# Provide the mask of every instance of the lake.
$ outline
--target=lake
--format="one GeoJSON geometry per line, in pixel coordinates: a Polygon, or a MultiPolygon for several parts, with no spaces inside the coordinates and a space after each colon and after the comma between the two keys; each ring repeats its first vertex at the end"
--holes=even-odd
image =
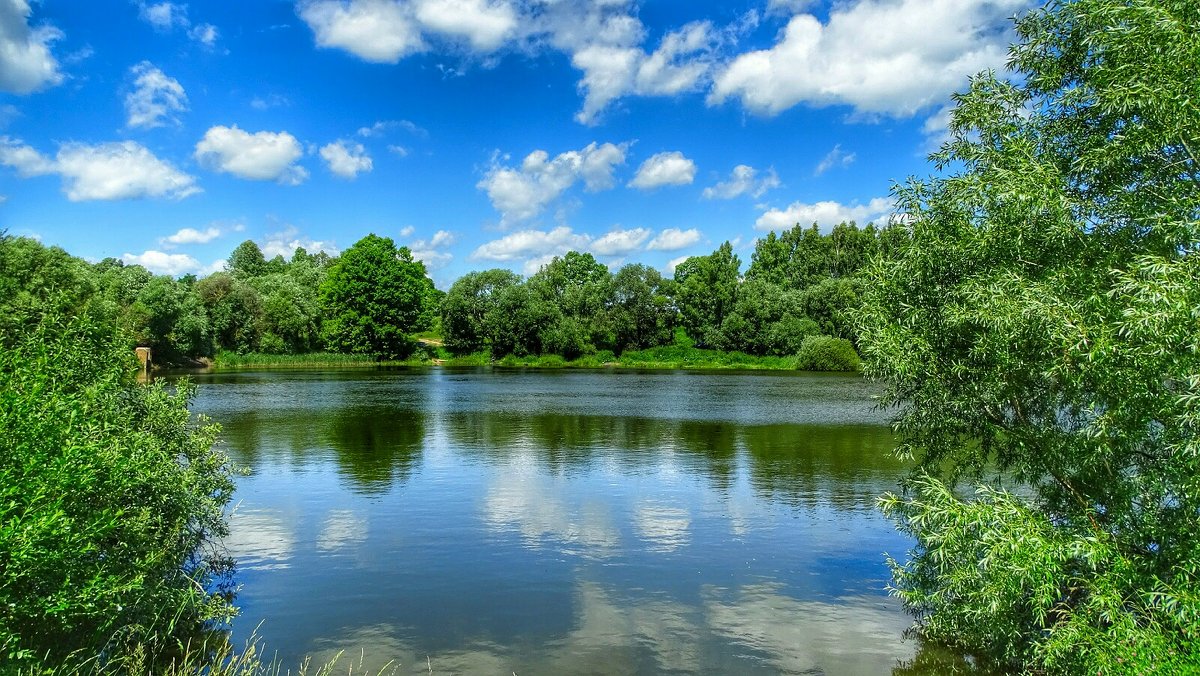
{"type": "Polygon", "coordinates": [[[895,487],[906,468],[889,454],[893,442],[885,414],[873,409],[873,386],[856,377],[787,373],[467,370],[417,369],[258,371],[195,375],[200,391],[193,408],[223,425],[223,446],[249,473],[239,479],[227,548],[237,558],[240,614],[232,626],[236,643],[254,634],[291,669],[306,654],[324,660],[343,650],[374,668],[394,659],[400,673],[537,674],[769,673],[878,674],[921,672],[916,644],[901,637],[912,621],[886,593],[885,551],[901,557],[910,545],[875,508],[875,497],[895,487]]]}

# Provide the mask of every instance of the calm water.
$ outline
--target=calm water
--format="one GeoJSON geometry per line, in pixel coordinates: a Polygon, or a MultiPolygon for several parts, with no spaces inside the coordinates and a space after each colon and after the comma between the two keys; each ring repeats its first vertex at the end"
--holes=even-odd
{"type": "Polygon", "coordinates": [[[849,377],[678,372],[480,371],[416,370],[254,372],[195,376],[201,387],[195,408],[222,423],[229,452],[251,472],[240,480],[228,546],[239,562],[241,616],[233,626],[238,643],[255,631],[291,667],[305,654],[327,659],[339,650],[366,655],[367,667],[395,659],[403,673],[529,674],[714,673],[888,674],[912,660],[917,647],[900,636],[911,621],[885,593],[884,551],[901,556],[909,545],[873,507],[875,496],[894,487],[904,468],[889,456],[891,437],[882,415],[872,409],[871,386],[849,377]]]}

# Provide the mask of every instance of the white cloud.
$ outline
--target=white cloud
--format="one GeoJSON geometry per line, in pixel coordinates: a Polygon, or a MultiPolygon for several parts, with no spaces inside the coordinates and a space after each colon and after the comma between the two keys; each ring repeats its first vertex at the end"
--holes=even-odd
{"type": "Polygon", "coordinates": [[[665,270],[668,275],[673,275],[676,267],[692,256],[684,255],[670,260],[666,265],[665,270]]]}
{"type": "Polygon", "coordinates": [[[161,70],[148,61],[144,61],[130,68],[130,75],[134,77],[134,89],[125,96],[125,107],[128,115],[127,126],[132,127],[153,128],[169,123],[178,124],[179,120],[174,114],[187,110],[187,97],[184,89],[177,80],[168,76],[161,70]]]}
{"type": "Polygon", "coordinates": [[[344,178],[353,179],[361,172],[370,172],[373,167],[372,159],[367,155],[362,144],[353,143],[343,140],[339,140],[321,147],[319,154],[327,163],[329,170],[335,174],[344,178]]]}
{"type": "Polygon", "coordinates": [[[563,152],[552,159],[545,150],[536,150],[526,156],[519,167],[504,166],[494,157],[490,170],[476,186],[486,191],[493,205],[502,215],[503,225],[526,220],[539,214],[544,208],[577,182],[582,181],[588,191],[597,191],[611,188],[616,184],[612,174],[615,166],[624,163],[627,144],[615,145],[611,143],[597,144],[593,142],[581,150],[563,152]]]}
{"type": "Polygon", "coordinates": [[[594,240],[588,246],[588,250],[598,255],[607,256],[622,255],[637,250],[650,237],[651,231],[645,228],[636,228],[625,230],[613,230],[594,240]]]}
{"type": "Polygon", "coordinates": [[[406,148],[402,146],[393,144],[390,144],[386,147],[389,151],[401,158],[406,157],[410,154],[410,151],[406,148]]]}
{"type": "Polygon", "coordinates": [[[675,228],[668,228],[660,232],[647,246],[647,250],[672,251],[682,249],[695,244],[700,241],[702,236],[699,230],[694,228],[686,230],[675,228]]]}
{"type": "Polygon", "coordinates": [[[298,14],[314,32],[317,46],[328,48],[338,48],[348,51],[366,61],[380,63],[397,63],[402,57],[426,48],[410,5],[389,0],[351,0],[347,3],[340,0],[307,0],[298,4],[298,14]]]}
{"type": "Polygon", "coordinates": [[[858,113],[909,116],[926,107],[942,101],[965,83],[967,77],[987,68],[1003,66],[1012,36],[1009,17],[1026,6],[1028,0],[862,0],[834,5],[826,24],[806,13],[791,18],[779,42],[771,49],[743,53],[717,74],[708,100],[712,106],[737,97],[745,108],[760,114],[774,115],[802,102],[811,106],[850,105],[858,113]]]}
{"type": "MultiPolygon", "coordinates": [[[[453,245],[458,238],[454,233],[444,230],[439,230],[428,240],[423,239],[414,241],[409,247],[413,256],[426,264],[427,269],[434,270],[443,267],[452,259],[453,255],[440,249],[453,245]]],[[[401,230],[402,237],[411,235],[413,229],[409,226],[401,230]]]]}
{"type": "Polygon", "coordinates": [[[304,248],[308,253],[313,254],[322,251],[332,256],[338,254],[339,250],[333,242],[313,239],[299,234],[298,230],[293,226],[287,226],[281,231],[269,234],[264,241],[259,242],[261,251],[268,260],[278,255],[290,259],[296,248],[304,248]]]}
{"type": "Polygon", "coordinates": [[[140,1],[138,5],[140,18],[150,24],[157,30],[167,32],[178,28],[184,30],[189,38],[211,48],[219,37],[219,31],[217,27],[208,23],[193,24],[188,15],[188,4],[167,1],[154,3],[140,1]]]}
{"type": "Polygon", "coordinates": [[[759,178],[757,170],[747,165],[736,165],[727,181],[719,182],[715,185],[705,188],[702,194],[705,199],[732,199],[742,195],[748,194],[756,198],[762,195],[769,190],[780,187],[780,180],[772,167],[765,175],[759,178]]]}
{"type": "Polygon", "coordinates": [[[560,226],[549,231],[529,230],[515,232],[477,247],[470,257],[475,260],[487,260],[501,262],[510,262],[537,256],[550,256],[565,253],[571,250],[583,250],[590,242],[590,237],[576,233],[568,226],[560,226]]]}
{"type": "Polygon", "coordinates": [[[63,77],[50,48],[51,44],[63,37],[63,32],[48,24],[32,27],[28,23],[32,10],[27,0],[6,0],[0,3],[0,91],[18,94],[26,94],[61,83],[63,77]]]}
{"type": "Polygon", "coordinates": [[[409,225],[401,228],[399,232],[401,237],[408,237],[412,235],[415,230],[413,226],[409,225]]]}
{"type": "Polygon", "coordinates": [[[207,23],[196,25],[188,30],[188,36],[192,39],[208,47],[212,47],[215,43],[219,36],[219,31],[215,25],[207,23]]]}
{"type": "Polygon", "coordinates": [[[169,30],[175,27],[187,27],[190,23],[187,17],[187,9],[185,4],[169,2],[149,3],[141,2],[139,8],[139,14],[142,19],[160,30],[169,30]]]}
{"type": "Polygon", "coordinates": [[[633,0],[597,0],[593,2],[522,2],[515,0],[298,0],[297,12],[313,31],[317,46],[344,50],[364,60],[379,63],[395,63],[409,55],[435,48],[440,42],[484,56],[505,48],[535,53],[546,48],[563,52],[582,74],[578,87],[585,100],[575,119],[592,125],[611,102],[625,95],[670,96],[702,87],[713,68],[715,48],[723,38],[710,22],[693,22],[665,34],[652,53],[642,47],[648,33],[636,15],[633,0]]]}
{"type": "Polygon", "coordinates": [[[193,177],[176,169],[173,165],[158,158],[142,145],[131,141],[116,142],[93,145],[70,143],[62,145],[53,161],[31,147],[6,137],[0,137],[0,164],[14,168],[23,177],[57,174],[62,178],[64,192],[70,201],[108,200],[159,197],[181,199],[200,191],[193,177]]]}
{"type": "Polygon", "coordinates": [[[496,50],[511,36],[517,27],[517,15],[515,9],[508,2],[491,0],[416,0],[415,17],[426,30],[448,36],[467,40],[471,47],[479,51],[488,52],[496,50]]]}
{"type": "Polygon", "coordinates": [[[282,184],[296,185],[304,181],[308,176],[307,170],[293,163],[303,155],[300,144],[295,137],[286,132],[272,132],[262,131],[252,134],[234,126],[214,126],[207,131],[201,141],[196,144],[194,156],[197,161],[213,170],[229,173],[242,178],[253,180],[274,180],[282,184]]]}
{"type": "Polygon", "coordinates": [[[428,137],[428,131],[411,121],[410,120],[381,120],[368,127],[361,127],[356,133],[363,137],[375,137],[384,135],[386,132],[394,128],[400,128],[413,135],[422,138],[428,137]]]}
{"type": "Polygon", "coordinates": [[[186,227],[167,237],[160,240],[160,243],[167,247],[189,244],[205,244],[221,236],[222,231],[219,227],[211,226],[202,230],[186,227]]]}
{"type": "Polygon", "coordinates": [[[856,204],[844,205],[835,201],[823,201],[812,203],[794,202],[785,209],[772,209],[763,214],[757,220],[755,226],[759,230],[789,229],[797,224],[807,227],[814,222],[826,230],[842,222],[855,221],[862,224],[883,219],[892,213],[893,203],[891,199],[886,197],[875,197],[866,204],[856,204]]]}
{"type": "Polygon", "coordinates": [[[154,273],[176,276],[188,273],[194,273],[200,271],[203,267],[201,263],[191,256],[186,254],[174,254],[153,250],[148,250],[140,254],[123,253],[120,258],[126,265],[139,265],[154,273]]]}
{"type": "Polygon", "coordinates": [[[692,160],[687,158],[679,151],[671,151],[656,154],[644,161],[638,170],[634,178],[628,185],[635,188],[646,190],[668,185],[686,185],[693,182],[696,171],[696,165],[692,160]]]}
{"type": "Polygon", "coordinates": [[[834,148],[827,153],[818,164],[814,170],[814,175],[820,175],[832,168],[836,167],[841,168],[848,167],[856,158],[856,154],[852,152],[846,153],[842,151],[839,144],[835,144],[834,148]]]}

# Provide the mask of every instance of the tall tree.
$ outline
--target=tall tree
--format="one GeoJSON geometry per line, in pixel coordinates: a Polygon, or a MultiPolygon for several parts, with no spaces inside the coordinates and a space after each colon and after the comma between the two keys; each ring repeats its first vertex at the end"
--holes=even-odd
{"type": "Polygon", "coordinates": [[[894,563],[895,591],[917,615],[924,634],[1020,667],[1070,673],[1200,673],[1200,258],[1200,99],[1195,65],[1200,62],[1200,4],[1190,0],[1055,0],[1019,20],[1010,59],[1017,73],[1010,81],[983,73],[956,100],[948,143],[933,157],[942,174],[898,188],[899,211],[907,215],[912,239],[871,269],[860,321],[868,374],[887,382],[887,402],[899,408],[900,451],[922,461],[905,497],[889,496],[882,504],[918,542],[910,560],[894,563]],[[968,498],[951,489],[955,477],[993,475],[1001,476],[968,498]]]}
{"type": "Polygon", "coordinates": [[[257,244],[251,240],[246,240],[237,246],[231,254],[227,263],[227,269],[234,275],[240,278],[250,278],[259,276],[266,273],[268,265],[263,253],[257,244]]]}
{"type": "Polygon", "coordinates": [[[487,321],[490,312],[497,306],[501,293],[506,289],[521,283],[521,277],[510,271],[499,268],[476,272],[471,272],[456,280],[447,293],[441,307],[442,329],[446,347],[453,352],[462,354],[480,350],[492,342],[496,331],[487,321]]]}
{"type": "Polygon", "coordinates": [[[732,245],[727,241],[709,256],[698,256],[689,258],[676,267],[674,275],[676,286],[676,303],[679,310],[681,323],[691,338],[702,347],[719,347],[723,340],[720,327],[726,316],[732,312],[736,300],[739,280],[740,260],[732,250],[732,245]]]}
{"type": "Polygon", "coordinates": [[[409,356],[417,345],[409,334],[430,327],[435,311],[435,290],[422,262],[414,259],[406,246],[397,249],[392,239],[369,234],[344,251],[330,270],[320,289],[325,318],[322,331],[326,343],[332,349],[349,353],[370,354],[380,358],[401,358],[409,356]]]}

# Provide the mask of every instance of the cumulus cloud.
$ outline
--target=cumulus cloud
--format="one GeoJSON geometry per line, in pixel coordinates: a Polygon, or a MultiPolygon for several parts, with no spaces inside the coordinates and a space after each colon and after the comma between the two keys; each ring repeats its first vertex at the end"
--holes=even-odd
{"type": "Polygon", "coordinates": [[[367,155],[363,145],[343,140],[339,140],[328,144],[320,149],[319,154],[326,162],[330,171],[338,176],[348,179],[355,179],[360,172],[370,172],[373,167],[372,159],[367,155]]]}
{"type": "Polygon", "coordinates": [[[669,275],[673,275],[676,268],[691,256],[684,255],[670,260],[665,267],[665,272],[669,275]]]}
{"type": "Polygon", "coordinates": [[[425,30],[446,36],[465,40],[477,51],[489,52],[497,49],[514,33],[518,24],[517,12],[509,2],[490,0],[418,0],[415,4],[415,16],[425,30]]]}
{"type": "Polygon", "coordinates": [[[406,55],[423,50],[425,45],[411,5],[390,0],[352,0],[348,3],[337,0],[309,0],[298,4],[298,14],[314,32],[316,43],[319,47],[343,49],[366,61],[380,63],[396,63],[406,55]]]}
{"type": "Polygon", "coordinates": [[[297,228],[293,226],[287,226],[282,230],[268,235],[263,241],[259,242],[260,249],[266,258],[270,259],[278,255],[289,260],[297,248],[303,248],[310,254],[324,252],[332,256],[337,255],[340,251],[332,241],[324,240],[315,240],[300,234],[297,228]]]}
{"type": "Polygon", "coordinates": [[[702,236],[699,230],[694,228],[686,230],[675,228],[668,228],[660,232],[647,246],[647,250],[673,251],[685,248],[699,242],[702,236]]]}
{"type": "Polygon", "coordinates": [[[299,0],[296,11],[313,31],[317,46],[344,50],[368,62],[396,63],[408,55],[437,48],[442,43],[484,56],[505,48],[530,52],[551,49],[564,53],[582,74],[578,87],[585,100],[575,119],[586,124],[592,124],[612,101],[627,95],[670,96],[702,87],[715,62],[714,49],[722,38],[710,22],[693,22],[666,33],[651,53],[642,46],[648,35],[631,0],[606,0],[594,2],[518,2],[514,0],[299,0]]]}
{"type": "Polygon", "coordinates": [[[712,106],[735,97],[750,111],[771,116],[800,103],[813,106],[850,105],[857,113],[906,116],[944,100],[964,83],[968,76],[986,68],[1003,66],[1012,37],[1009,18],[1027,5],[1027,0],[860,0],[834,6],[825,24],[810,14],[798,14],[790,20],[778,43],[770,49],[741,54],[716,75],[708,100],[712,106]]]}
{"type": "Polygon", "coordinates": [[[207,23],[203,23],[194,26],[188,30],[188,36],[192,39],[208,47],[212,47],[215,43],[219,36],[219,31],[215,25],[207,23]]]}
{"type": "Polygon", "coordinates": [[[856,158],[856,154],[852,152],[848,153],[842,151],[839,144],[835,144],[834,148],[822,158],[814,170],[814,175],[818,176],[832,168],[838,167],[843,168],[849,166],[856,158]]]}
{"type": "Polygon", "coordinates": [[[57,174],[63,179],[63,190],[70,201],[107,200],[159,197],[181,199],[200,191],[193,177],[180,171],[169,163],[158,158],[142,145],[131,141],[106,143],[95,145],[72,143],[62,145],[53,160],[27,145],[7,137],[0,137],[0,164],[13,168],[23,177],[57,174]]]}
{"type": "Polygon", "coordinates": [[[834,201],[823,201],[812,203],[795,202],[784,209],[772,209],[764,213],[756,220],[755,228],[762,230],[788,229],[797,224],[806,227],[814,222],[826,230],[842,222],[854,221],[861,223],[880,220],[892,214],[893,203],[891,199],[886,197],[875,197],[865,204],[854,203],[847,205],[834,201]]]}
{"type": "Polygon", "coordinates": [[[143,1],[138,2],[140,18],[153,26],[156,30],[168,32],[177,28],[185,31],[189,38],[209,47],[214,45],[219,36],[219,31],[217,27],[209,23],[193,24],[188,15],[188,8],[187,4],[165,1],[156,3],[143,1]]]}
{"type": "Polygon", "coordinates": [[[173,254],[155,250],[148,250],[140,254],[123,253],[120,258],[126,265],[139,265],[154,273],[178,276],[183,274],[200,272],[204,266],[197,260],[188,254],[173,254]]]}
{"type": "MultiPolygon", "coordinates": [[[[471,260],[485,260],[506,263],[522,263],[525,274],[532,274],[553,258],[571,251],[589,252],[602,257],[619,257],[641,249],[653,232],[647,228],[615,229],[596,237],[583,233],[578,233],[568,226],[560,226],[550,230],[527,230],[515,232],[477,247],[470,255],[471,260]]],[[[692,238],[693,230],[676,235],[677,231],[662,231],[657,239],[665,237],[664,241],[692,238]]]]}
{"type": "Polygon", "coordinates": [[[594,4],[587,13],[579,14],[571,3],[561,3],[565,16],[558,17],[552,12],[547,12],[552,18],[550,43],[571,55],[572,66],[583,72],[578,86],[585,98],[575,120],[592,125],[613,101],[626,95],[671,96],[699,87],[712,68],[712,51],[718,40],[710,22],[694,22],[665,35],[654,53],[646,53],[640,46],[645,36],[645,29],[639,20],[631,15],[626,3],[618,2],[594,4]]]}
{"type": "Polygon", "coordinates": [[[572,250],[583,250],[591,240],[588,236],[574,232],[570,227],[560,226],[549,231],[531,230],[518,231],[479,246],[473,252],[470,257],[475,260],[485,260],[501,262],[510,262],[537,256],[555,255],[572,250]]]}
{"type": "Polygon", "coordinates": [[[628,185],[635,188],[646,190],[669,185],[686,185],[693,182],[696,171],[696,165],[692,160],[687,158],[679,151],[671,151],[656,154],[644,161],[638,170],[634,178],[628,185]]]}
{"type": "Polygon", "coordinates": [[[133,89],[125,96],[125,107],[128,115],[127,126],[132,127],[151,128],[161,126],[168,123],[178,124],[179,120],[174,114],[187,110],[187,97],[184,89],[177,80],[168,76],[161,70],[148,61],[144,61],[130,68],[130,75],[134,78],[133,89]]]}
{"type": "Polygon", "coordinates": [[[765,175],[759,177],[757,170],[748,165],[737,165],[732,171],[728,180],[720,182],[713,186],[705,188],[702,194],[705,199],[732,199],[742,195],[748,194],[756,198],[762,195],[769,190],[779,187],[780,182],[773,168],[769,169],[765,175]]]}
{"type": "Polygon", "coordinates": [[[295,137],[286,132],[272,132],[262,131],[252,134],[235,126],[213,126],[195,146],[194,158],[201,164],[213,170],[228,173],[250,180],[273,180],[285,185],[298,185],[308,177],[308,171],[295,163],[303,154],[301,146],[295,137]]]}
{"type": "Polygon", "coordinates": [[[47,24],[31,28],[29,21],[32,11],[28,0],[7,0],[0,3],[0,91],[18,94],[26,94],[61,83],[63,77],[59,69],[59,64],[51,52],[52,43],[62,38],[63,34],[59,29],[47,24]]]}
{"type": "Polygon", "coordinates": [[[598,255],[607,256],[616,256],[626,254],[636,250],[650,237],[651,231],[645,228],[635,228],[626,230],[613,230],[593,240],[588,246],[588,250],[598,255]]]}
{"type": "Polygon", "coordinates": [[[172,2],[164,2],[152,3],[140,2],[139,7],[139,17],[159,30],[169,30],[175,27],[185,27],[190,24],[186,12],[186,5],[172,2]]]}
{"type": "MultiPolygon", "coordinates": [[[[444,230],[439,230],[430,238],[417,240],[411,243],[410,247],[413,257],[425,263],[427,269],[434,270],[445,266],[453,257],[451,253],[441,250],[454,244],[458,237],[454,233],[444,230]]],[[[408,236],[413,232],[410,226],[401,230],[402,236],[408,236]]]]}
{"type": "Polygon", "coordinates": [[[159,241],[166,247],[190,244],[205,244],[219,237],[222,233],[221,229],[214,226],[210,226],[202,230],[184,227],[173,234],[159,241]]]}
{"type": "Polygon", "coordinates": [[[594,142],[580,150],[563,152],[552,159],[545,150],[535,150],[526,156],[519,167],[506,166],[500,163],[498,158],[493,158],[492,166],[476,187],[486,191],[493,205],[502,215],[502,223],[507,225],[532,218],[576,183],[582,181],[589,192],[614,188],[613,170],[616,166],[624,163],[628,144],[615,145],[611,143],[598,144],[594,142]]]}

